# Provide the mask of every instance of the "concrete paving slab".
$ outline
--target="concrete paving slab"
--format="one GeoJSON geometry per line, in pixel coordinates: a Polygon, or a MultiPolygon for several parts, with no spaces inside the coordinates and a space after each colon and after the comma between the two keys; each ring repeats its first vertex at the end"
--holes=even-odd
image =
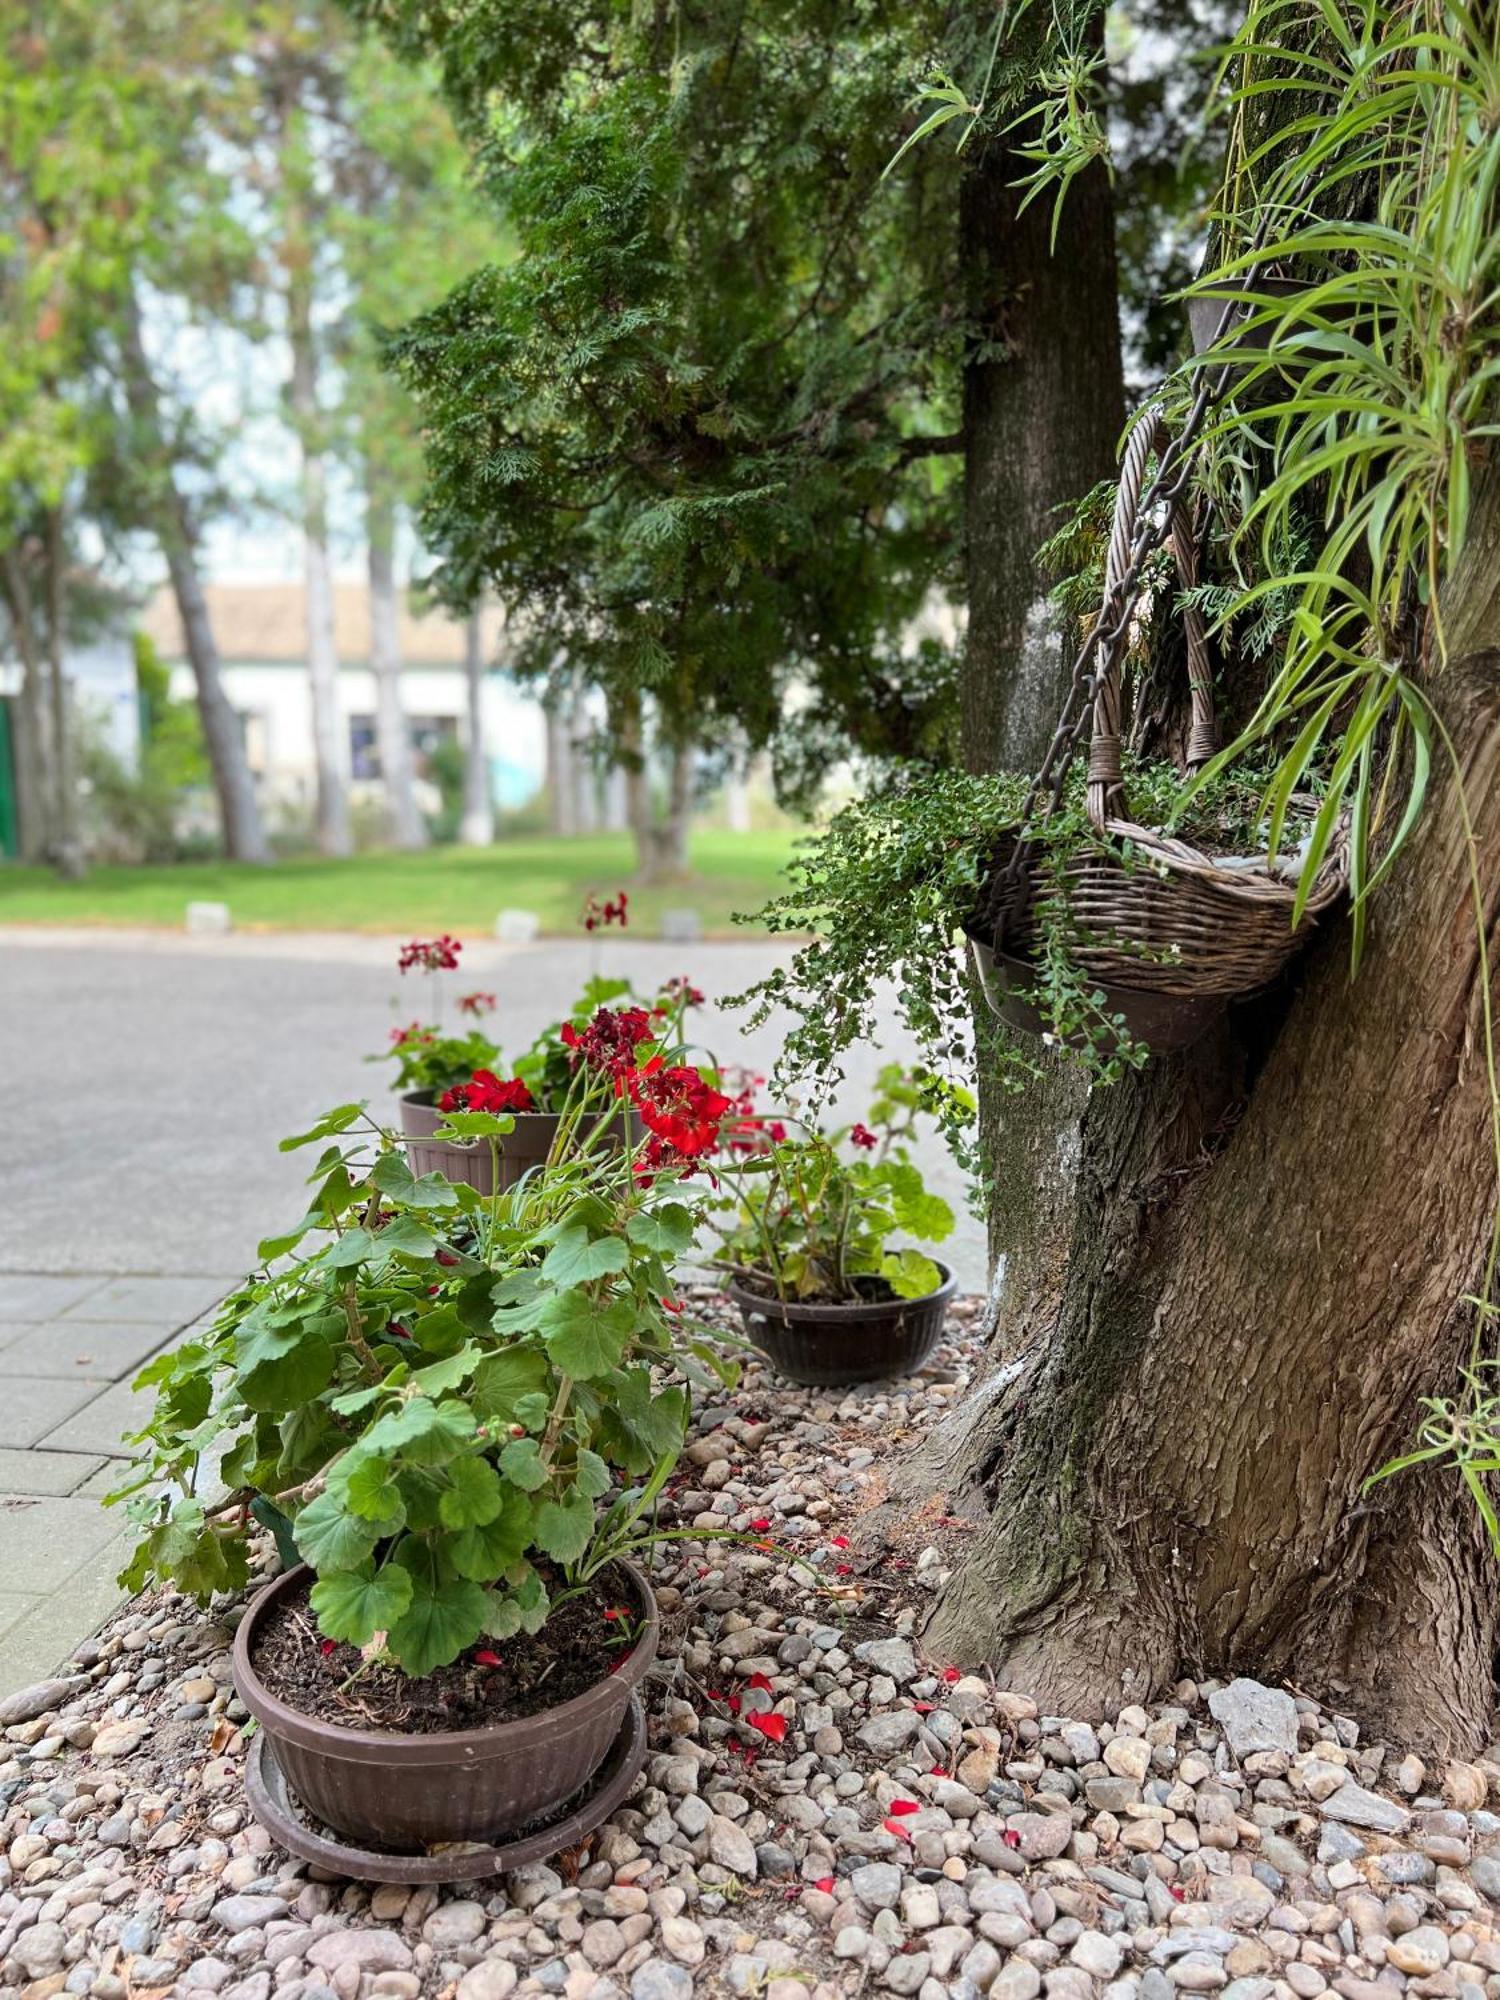
{"type": "MultiPolygon", "coordinates": [[[[127,1433],[138,1431],[150,1416],[155,1396],[149,1391],[137,1395],[126,1381],[102,1389],[92,1388],[89,1400],[64,1413],[38,1440],[49,1450],[92,1453],[121,1456],[128,1450],[123,1441],[127,1433]]],[[[66,1385],[39,1382],[15,1386],[40,1388],[66,1385]]]]}
{"type": "Polygon", "coordinates": [[[63,1318],[44,1325],[19,1328],[12,1333],[0,1328],[0,1381],[16,1376],[55,1377],[108,1383],[134,1373],[164,1342],[163,1325],[149,1321],[120,1324],[63,1318]]]}
{"type": "Polygon", "coordinates": [[[117,1578],[130,1556],[129,1535],[119,1531],[70,1574],[61,1589],[33,1599],[7,1629],[0,1628],[0,1689],[9,1692],[48,1677],[68,1660],[74,1649],[97,1629],[122,1600],[117,1578]]]}
{"type": "Polygon", "coordinates": [[[16,1270],[0,1273],[0,1323],[43,1321],[75,1304],[85,1301],[90,1294],[101,1289],[105,1281],[102,1275],[73,1276],[16,1270]]]}
{"type": "Polygon", "coordinates": [[[58,1589],[88,1559],[121,1534],[121,1519],[93,1498],[0,1496],[0,1591],[40,1594],[58,1589]]]}
{"type": "Polygon", "coordinates": [[[115,1490],[125,1476],[130,1461],[123,1457],[104,1458],[93,1472],[88,1474],[74,1491],[79,1496],[102,1498],[115,1490]]]}
{"type": "Polygon", "coordinates": [[[176,1328],[204,1314],[237,1280],[235,1276],[125,1276],[112,1278],[57,1315],[66,1321],[137,1322],[157,1328],[176,1328]]]}
{"type": "MultiPolygon", "coordinates": [[[[25,1448],[37,1444],[105,1391],[100,1384],[91,1381],[18,1376],[5,1369],[0,1373],[0,1447],[25,1448]]],[[[87,1441],[57,1445],[52,1448],[91,1451],[99,1448],[87,1441]]],[[[118,1438],[104,1449],[119,1450],[118,1438]]]]}
{"type": "Polygon", "coordinates": [[[65,1496],[79,1491],[92,1476],[105,1468],[106,1461],[94,1454],[12,1449],[0,1449],[0,1494],[31,1496],[65,1496]]]}

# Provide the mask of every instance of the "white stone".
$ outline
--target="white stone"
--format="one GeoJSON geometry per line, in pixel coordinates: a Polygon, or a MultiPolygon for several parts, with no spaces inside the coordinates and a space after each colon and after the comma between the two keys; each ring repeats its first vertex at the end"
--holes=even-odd
{"type": "Polygon", "coordinates": [[[204,900],[187,902],[185,909],[184,926],[187,933],[195,935],[227,935],[232,929],[230,909],[228,903],[204,900]]]}
{"type": "Polygon", "coordinates": [[[538,938],[541,928],[541,920],[539,914],[533,911],[521,909],[503,909],[497,915],[494,926],[494,935],[499,942],[513,944],[529,944],[538,938]]]}

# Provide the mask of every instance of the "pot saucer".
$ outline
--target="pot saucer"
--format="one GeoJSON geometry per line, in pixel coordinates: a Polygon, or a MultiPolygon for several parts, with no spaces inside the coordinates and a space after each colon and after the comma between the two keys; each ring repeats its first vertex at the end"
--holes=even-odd
{"type": "Polygon", "coordinates": [[[290,1788],[264,1732],[256,1731],[249,1748],[245,1782],[248,1801],[256,1818],[283,1848],[333,1875],[357,1880],[420,1885],[484,1880],[545,1859],[584,1840],[626,1799],[643,1765],[647,1747],[646,1722],[638,1694],[633,1696],[620,1732],[602,1766],[586,1788],[557,1815],[496,1844],[464,1843],[432,1853],[366,1849],[350,1845],[305,1815],[290,1788]]]}

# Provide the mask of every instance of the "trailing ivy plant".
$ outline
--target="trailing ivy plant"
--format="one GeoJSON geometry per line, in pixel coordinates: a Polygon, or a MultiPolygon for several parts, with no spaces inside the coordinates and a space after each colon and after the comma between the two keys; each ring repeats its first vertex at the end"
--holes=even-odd
{"type": "MultiPolygon", "coordinates": [[[[491,1198],[433,1175],[415,1178],[395,1141],[351,1103],[283,1145],[320,1146],[307,1213],[287,1232],[260,1245],[263,1267],[227,1300],[210,1332],[150,1364],[137,1380],[158,1397],[123,1498],[139,1539],[124,1585],[166,1580],[201,1599],[247,1581],[249,1535],[259,1522],[316,1571],[311,1606],[327,1639],[381,1648],[408,1674],[428,1674],[480,1639],[540,1629],[553,1605],[651,1536],[646,1514],[684,1444],[691,1383],[733,1379],[712,1346],[695,1337],[672,1304],[672,1262],[693,1243],[698,1212],[681,1184],[696,1160],[655,1147],[649,1174],[631,1153],[578,1143],[578,1125],[614,1096],[615,1077],[581,1060],[578,1086],[547,1170],[491,1198]]],[[[455,1113],[452,1136],[499,1145],[514,1123],[507,1115],[455,1113]]],[[[644,1066],[656,1051],[644,1041],[631,1049],[644,1066]]]]}
{"type": "MultiPolygon", "coordinates": [[[[898,1013],[921,1051],[927,1105],[966,1160],[971,1084],[977,1057],[999,1064],[1002,1078],[1020,1088],[1039,1068],[1034,1046],[995,1025],[979,1052],[974,997],[962,945],[966,931],[984,935],[979,915],[988,860],[1017,833],[1028,784],[1024,776],[920,769],[897,773],[892,781],[839,811],[819,833],[801,845],[790,871],[791,886],[756,915],[774,933],[813,935],[793,956],[740,998],[753,1006],[752,1026],[782,1008],[792,1015],[775,1078],[783,1091],[812,1083],[819,1101],[843,1079],[846,1052],[875,1038],[889,981],[894,983],[898,1013]]],[[[1026,995],[1041,1014],[1047,1040],[1068,1052],[1096,1081],[1111,1082],[1149,1056],[1076,961],[1078,932],[1069,897],[1069,863],[1101,846],[1085,812],[1083,771],[1075,767],[1059,810],[1032,825],[1039,888],[1034,979],[1026,995]]],[[[1236,767],[1196,794],[1191,810],[1175,819],[1181,837],[1219,852],[1250,852],[1260,841],[1260,773],[1236,767]]],[[[1171,763],[1127,757],[1125,777],[1137,818],[1162,826],[1181,813],[1182,781],[1171,763]]],[[[1113,850],[1128,867],[1132,852],[1117,842],[1113,850]]]]}

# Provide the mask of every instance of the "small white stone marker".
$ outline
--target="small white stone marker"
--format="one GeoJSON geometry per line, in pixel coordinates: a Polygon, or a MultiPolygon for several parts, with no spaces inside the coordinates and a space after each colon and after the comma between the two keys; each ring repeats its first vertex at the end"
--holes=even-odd
{"type": "Polygon", "coordinates": [[[494,935],[501,943],[526,944],[535,941],[540,934],[541,922],[539,914],[533,911],[521,909],[505,909],[500,912],[495,920],[494,935]]]}
{"type": "Polygon", "coordinates": [[[189,934],[208,935],[227,935],[232,929],[230,909],[227,903],[212,901],[188,901],[185,912],[185,929],[189,934]]]}
{"type": "Polygon", "coordinates": [[[701,919],[696,909],[685,908],[664,911],[661,922],[661,938],[669,942],[690,943],[700,941],[703,934],[701,919]]]}

